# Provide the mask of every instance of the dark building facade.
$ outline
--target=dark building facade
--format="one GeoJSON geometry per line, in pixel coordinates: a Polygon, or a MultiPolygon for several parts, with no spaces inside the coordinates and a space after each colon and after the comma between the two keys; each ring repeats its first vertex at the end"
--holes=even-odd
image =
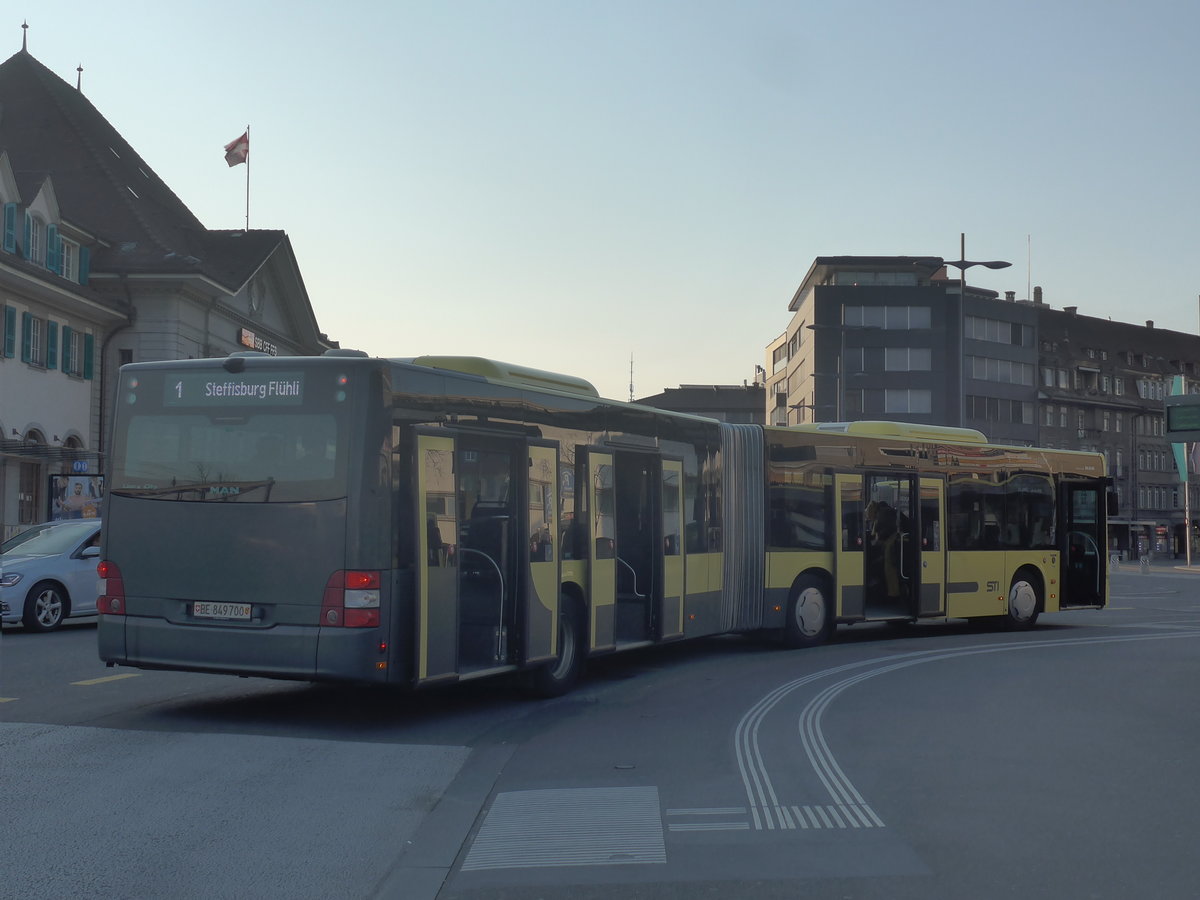
{"type": "Polygon", "coordinates": [[[817,257],[788,307],[793,314],[786,331],[767,346],[764,419],[771,424],[877,419],[976,428],[995,442],[1103,452],[1119,499],[1119,514],[1110,518],[1110,551],[1134,557],[1147,552],[1180,555],[1186,552],[1186,510],[1200,520],[1195,485],[1188,489],[1179,472],[1177,449],[1166,437],[1162,402],[1172,391],[1200,392],[1200,336],[1079,315],[1077,307],[1054,309],[1043,301],[1040,287],[1029,301],[967,285],[964,298],[961,280],[948,278],[942,259],[927,257],[817,257]]]}

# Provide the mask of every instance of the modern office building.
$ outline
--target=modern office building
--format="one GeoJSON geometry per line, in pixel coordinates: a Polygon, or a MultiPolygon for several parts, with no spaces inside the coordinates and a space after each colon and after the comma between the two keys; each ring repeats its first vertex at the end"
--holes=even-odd
{"type": "Polygon", "coordinates": [[[967,285],[964,295],[961,279],[949,279],[942,259],[934,257],[845,257],[817,257],[788,306],[793,315],[785,332],[767,347],[768,420],[775,424],[884,418],[900,421],[979,428],[997,440],[1032,444],[1036,439],[1036,313],[1032,305],[999,298],[997,292],[967,285]]]}
{"type": "Polygon", "coordinates": [[[1121,510],[1109,520],[1113,552],[1185,554],[1185,507],[1200,520],[1195,483],[1185,494],[1172,444],[1166,439],[1162,404],[1179,375],[1182,391],[1200,392],[1200,336],[1102,319],[1080,316],[1077,307],[1051,308],[1037,287],[1031,301],[973,286],[951,277],[939,257],[817,257],[789,305],[791,319],[785,332],[766,345],[766,420],[772,424],[880,419],[976,428],[996,442],[1102,451],[1106,456],[1121,510]]]}

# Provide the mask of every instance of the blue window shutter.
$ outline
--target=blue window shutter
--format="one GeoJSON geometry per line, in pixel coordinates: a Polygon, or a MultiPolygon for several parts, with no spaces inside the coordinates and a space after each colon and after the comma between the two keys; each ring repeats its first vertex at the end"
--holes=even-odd
{"type": "Polygon", "coordinates": [[[57,226],[53,224],[48,224],[46,231],[46,268],[55,273],[61,273],[61,240],[58,234],[57,226]]]}
{"type": "Polygon", "coordinates": [[[84,334],[84,349],[83,354],[84,358],[83,365],[83,377],[88,380],[93,379],[94,345],[94,336],[91,334],[84,334]]]}
{"type": "Polygon", "coordinates": [[[58,340],[59,328],[58,323],[52,320],[48,320],[47,324],[46,369],[51,370],[57,369],[58,364],[58,340]]]}
{"type": "Polygon", "coordinates": [[[7,252],[15,252],[16,242],[15,228],[17,205],[15,202],[5,203],[4,210],[4,226],[3,249],[7,252]]]}
{"type": "Polygon", "coordinates": [[[32,221],[30,213],[26,210],[24,225],[24,238],[23,255],[26,260],[31,258],[32,221]]]}
{"type": "Polygon", "coordinates": [[[87,284],[90,272],[90,249],[87,247],[80,247],[79,252],[79,262],[78,266],[79,274],[79,283],[85,285],[87,284]]]}
{"type": "Polygon", "coordinates": [[[4,339],[3,352],[5,357],[11,358],[15,356],[16,333],[16,308],[9,306],[4,306],[4,339]]]}
{"type": "Polygon", "coordinates": [[[32,357],[32,315],[25,311],[22,315],[22,350],[21,357],[22,361],[27,363],[31,361],[32,357]]]}
{"type": "Polygon", "coordinates": [[[72,348],[71,344],[73,331],[70,327],[64,325],[62,328],[62,350],[61,371],[65,374],[72,374],[74,362],[71,353],[72,348]]]}

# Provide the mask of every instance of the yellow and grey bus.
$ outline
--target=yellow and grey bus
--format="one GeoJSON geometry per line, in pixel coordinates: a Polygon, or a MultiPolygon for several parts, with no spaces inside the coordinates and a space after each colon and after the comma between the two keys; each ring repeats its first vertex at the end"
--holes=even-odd
{"type": "Polygon", "coordinates": [[[98,653],[109,665],[420,687],[518,671],[543,696],[568,690],[586,658],[656,643],[724,633],[775,633],[790,647],[822,643],[838,623],[988,617],[1018,628],[1032,627],[1040,614],[1107,604],[1105,516],[1109,497],[1102,455],[989,444],[978,431],[880,422],[786,427],[740,425],[604,399],[584,380],[473,357],[370,358],[354,351],[332,351],[320,357],[284,358],[244,352],[222,359],[140,363],[121,368],[104,511],[98,653]]]}

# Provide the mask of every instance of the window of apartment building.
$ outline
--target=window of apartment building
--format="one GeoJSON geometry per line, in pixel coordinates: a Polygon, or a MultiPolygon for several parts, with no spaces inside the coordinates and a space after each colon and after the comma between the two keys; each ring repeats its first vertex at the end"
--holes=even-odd
{"type": "MultiPolygon", "coordinates": [[[[932,371],[931,348],[909,347],[885,348],[884,359],[884,371],[932,371]]],[[[846,371],[852,371],[848,366],[846,371]]]]}
{"type": "Polygon", "coordinates": [[[1114,376],[1113,386],[1115,395],[1120,396],[1124,395],[1124,378],[1119,376],[1114,376]]]}
{"type": "Polygon", "coordinates": [[[46,225],[37,217],[26,211],[26,233],[27,249],[26,258],[37,264],[44,264],[43,238],[46,225]]]}
{"type": "Polygon", "coordinates": [[[1077,429],[1081,430],[1085,429],[1085,424],[1086,416],[1083,411],[1078,411],[1076,415],[1076,425],[1077,429]]]}
{"type": "Polygon", "coordinates": [[[1059,427],[1064,428],[1068,427],[1068,407],[1060,407],[1059,414],[1059,427]]]}
{"type": "Polygon", "coordinates": [[[1061,389],[1069,389],[1070,385],[1069,374],[1066,369],[1057,369],[1058,381],[1058,387],[1061,389]]]}
{"type": "Polygon", "coordinates": [[[1042,367],[1042,385],[1046,387],[1054,387],[1055,383],[1055,372],[1053,368],[1049,367],[1042,367]]]}
{"type": "Polygon", "coordinates": [[[1119,413],[1114,413],[1114,431],[1120,434],[1123,430],[1123,414],[1119,413]]]}
{"type": "MultiPolygon", "coordinates": [[[[57,353],[56,340],[53,345],[48,343],[48,336],[51,330],[49,326],[54,324],[33,315],[26,311],[22,316],[22,348],[21,357],[22,361],[34,366],[44,366],[53,367],[50,363],[50,357],[57,353]]],[[[55,325],[55,338],[57,337],[55,325]]]]}
{"type": "Polygon", "coordinates": [[[1107,394],[1111,392],[1111,378],[1107,374],[1100,377],[1100,386],[1101,392],[1107,394]]]}
{"type": "Polygon", "coordinates": [[[781,368],[785,367],[788,360],[788,348],[786,343],[776,347],[773,352],[772,369],[772,374],[778,372],[781,368]]]}
{"type": "Polygon", "coordinates": [[[967,358],[967,371],[970,377],[980,380],[1006,384],[1033,385],[1034,367],[1030,364],[1013,361],[971,356],[967,358]]]}
{"type": "Polygon", "coordinates": [[[844,391],[843,398],[843,404],[844,414],[848,417],[860,415],[865,411],[865,391],[862,389],[849,389],[844,391]]]}
{"type": "Polygon", "coordinates": [[[849,326],[877,328],[892,330],[927,329],[931,327],[932,318],[930,307],[890,306],[844,306],[843,311],[845,324],[849,326]]]}
{"type": "Polygon", "coordinates": [[[1026,347],[1033,346],[1033,330],[1031,326],[1018,323],[975,316],[967,316],[964,321],[964,336],[970,339],[1026,347]]]}
{"type": "Polygon", "coordinates": [[[69,281],[76,282],[78,278],[77,262],[79,254],[79,245],[75,242],[60,238],[59,243],[58,264],[58,274],[69,281]]]}
{"type": "Polygon", "coordinates": [[[932,409],[932,400],[931,391],[918,389],[884,389],[884,412],[889,413],[930,413],[932,409]]]}
{"type": "Polygon", "coordinates": [[[1111,430],[1111,413],[1108,411],[1103,411],[1102,416],[1102,430],[1107,433],[1111,430]]]}
{"type": "Polygon", "coordinates": [[[1048,405],[1044,408],[1043,425],[1053,427],[1055,423],[1055,409],[1053,405],[1048,405]]]}
{"type": "Polygon", "coordinates": [[[1106,361],[1108,358],[1108,351],[1103,349],[1099,351],[1100,359],[1106,361]]]}
{"type": "Polygon", "coordinates": [[[966,412],[968,418],[996,423],[1033,425],[1035,421],[1035,405],[1030,402],[1000,398],[968,395],[966,402],[966,412]]]}
{"type": "Polygon", "coordinates": [[[1124,474],[1120,471],[1123,464],[1123,450],[1118,447],[1115,452],[1115,462],[1118,475],[1124,474]]]}
{"type": "Polygon", "coordinates": [[[846,373],[862,373],[867,371],[865,359],[866,357],[865,348],[859,347],[850,347],[844,348],[843,359],[843,371],[846,373]]]}

